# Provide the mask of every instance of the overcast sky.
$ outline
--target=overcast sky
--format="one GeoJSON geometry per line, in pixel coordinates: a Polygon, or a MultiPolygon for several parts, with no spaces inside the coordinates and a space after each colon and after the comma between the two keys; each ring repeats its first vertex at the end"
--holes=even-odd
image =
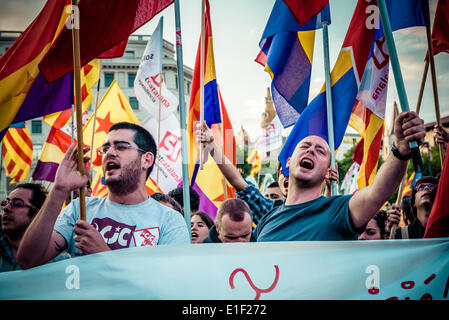
{"type": "MultiPolygon", "coordinates": [[[[259,135],[261,115],[264,110],[266,90],[270,85],[270,77],[254,59],[260,50],[258,44],[275,1],[271,0],[210,0],[213,38],[217,79],[225,103],[236,133],[242,124],[253,141],[259,135]]],[[[416,27],[395,32],[394,36],[396,43],[409,103],[413,111],[417,100],[424,64],[426,49],[425,27],[416,27]]],[[[184,64],[193,68],[201,27],[200,22],[201,0],[180,0],[184,64]]],[[[46,0],[0,0],[0,30],[24,30],[44,6],[46,0]]],[[[330,0],[331,15],[332,23],[329,27],[331,69],[340,49],[356,5],[356,0],[330,0]]],[[[443,52],[435,56],[441,116],[449,115],[449,56],[443,52]]],[[[322,32],[318,31],[316,35],[313,69],[309,101],[320,91],[324,81],[323,65],[322,32]]],[[[140,29],[135,34],[152,34],[161,15],[164,15],[164,39],[176,44],[175,37],[174,6],[171,5],[140,29]]],[[[429,74],[420,115],[427,122],[435,121],[433,96],[429,70],[429,74]]],[[[398,101],[393,75],[389,72],[391,81],[388,92],[386,116],[386,125],[389,126],[393,100],[398,101]]],[[[435,10],[436,0],[431,0],[431,13],[432,21],[435,10]]]]}

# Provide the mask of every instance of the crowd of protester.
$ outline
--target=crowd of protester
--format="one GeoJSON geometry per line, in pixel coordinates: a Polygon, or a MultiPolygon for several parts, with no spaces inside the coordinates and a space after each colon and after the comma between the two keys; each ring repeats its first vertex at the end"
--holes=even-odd
{"type": "MultiPolygon", "coordinates": [[[[285,177],[280,163],[277,170],[277,181],[269,185],[264,196],[255,184],[245,180],[238,170],[215,143],[212,132],[205,123],[198,127],[197,139],[212,156],[226,179],[236,191],[236,198],[229,198],[221,203],[214,218],[200,210],[200,196],[193,188],[189,187],[191,220],[190,234],[184,218],[183,187],[177,188],[166,194],[154,193],[149,198],[144,185],[153,168],[156,146],[153,137],[142,127],[127,123],[120,123],[112,126],[103,145],[98,151],[103,157],[104,178],[109,190],[108,196],[103,198],[91,198],[89,167],[82,176],[77,169],[77,149],[72,145],[59,166],[52,189],[48,193],[37,183],[18,184],[2,204],[0,243],[0,271],[10,271],[35,267],[46,263],[88,254],[137,246],[173,244],[282,241],[341,240],[378,240],[423,238],[439,182],[437,177],[425,176],[417,180],[410,195],[391,205],[387,202],[396,191],[406,171],[410,152],[409,141],[422,143],[425,135],[424,122],[414,112],[400,113],[396,120],[394,150],[380,168],[372,184],[352,195],[331,195],[331,181],[339,182],[337,170],[330,167],[331,152],[324,138],[317,136],[309,136],[300,141],[286,165],[290,175],[285,177]],[[81,209],[76,191],[87,186],[85,219],[81,219],[81,209]]],[[[447,148],[449,133],[443,128],[437,128],[435,140],[447,148]]]]}

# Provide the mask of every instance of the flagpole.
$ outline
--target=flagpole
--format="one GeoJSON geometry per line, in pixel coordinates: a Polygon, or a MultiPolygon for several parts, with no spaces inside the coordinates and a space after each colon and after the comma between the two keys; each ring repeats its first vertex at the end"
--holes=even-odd
{"type": "MultiPolygon", "coordinates": [[[[430,23],[430,16],[428,3],[425,3],[425,0],[421,0],[421,4],[424,12],[423,11],[424,16],[426,32],[427,41],[428,49],[428,60],[430,60],[430,65],[432,82],[434,101],[435,106],[436,122],[439,127],[441,127],[440,109],[439,104],[438,89],[437,85],[435,65],[433,48],[431,36],[430,23]]],[[[441,144],[438,144],[440,153],[440,158],[441,168],[443,168],[445,153],[445,151],[441,144]]]]}
{"type": "Polygon", "coordinates": [[[93,156],[94,140],[95,129],[96,123],[97,111],[99,100],[99,96],[101,77],[102,61],[101,59],[97,59],[99,60],[99,77],[97,85],[96,100],[94,114],[93,121],[92,134],[91,139],[91,143],[90,148],[91,146],[90,155],[90,167],[92,167],[93,156]]]}
{"type": "Polygon", "coordinates": [[[420,89],[416,106],[416,110],[415,112],[419,115],[422,99],[428,72],[429,66],[429,59],[427,59],[425,63],[425,65],[422,78],[421,81],[420,89]]]}
{"type": "MultiPolygon", "coordinates": [[[[156,192],[158,192],[159,188],[159,175],[160,157],[159,153],[160,143],[160,137],[161,117],[161,91],[163,78],[162,80],[162,74],[160,74],[160,82],[159,91],[159,95],[158,118],[158,134],[157,153],[156,157],[157,159],[157,175],[156,188],[156,192]]],[[[161,54],[161,58],[162,60],[162,56],[161,54]]]]}
{"type": "MultiPolygon", "coordinates": [[[[385,38],[387,43],[388,48],[396,86],[400,102],[402,111],[406,112],[410,111],[402,75],[400,68],[398,57],[392,33],[391,25],[386,7],[385,0],[378,0],[378,4],[385,38]]],[[[418,144],[416,141],[409,141],[413,162],[414,168],[416,173],[423,173],[423,164],[418,144]]]]}
{"type": "Polygon", "coordinates": [[[161,117],[161,110],[162,88],[163,79],[162,74],[162,70],[163,48],[163,17],[160,18],[161,28],[161,41],[159,59],[160,64],[158,68],[160,72],[159,96],[158,101],[158,135],[157,152],[156,157],[157,155],[157,171],[156,192],[159,192],[159,179],[160,159],[160,155],[159,151],[160,147],[160,139],[161,117]]]}
{"type": "MultiPolygon", "coordinates": [[[[200,124],[202,125],[204,118],[204,64],[205,56],[204,58],[205,52],[205,0],[201,0],[201,26],[200,55],[200,124]]],[[[200,156],[199,154],[200,164],[200,170],[203,170],[204,167],[203,146],[201,142],[199,148],[200,156]]]]}
{"type": "MultiPolygon", "coordinates": [[[[331,168],[335,168],[335,145],[334,138],[333,115],[332,90],[330,68],[329,49],[328,28],[328,24],[327,20],[322,22],[323,34],[323,40],[324,62],[325,72],[326,94],[327,116],[328,134],[328,138],[329,146],[331,153],[331,168]]],[[[336,181],[331,180],[331,195],[336,195],[338,191],[337,192],[337,188],[336,181]]]]}
{"type": "MultiPolygon", "coordinates": [[[[79,29],[75,27],[76,24],[74,20],[76,16],[72,15],[72,40],[74,69],[75,101],[76,118],[77,130],[77,145],[78,169],[82,177],[84,174],[84,157],[83,146],[82,121],[81,92],[81,86],[80,71],[81,67],[80,56],[80,52],[79,29]]],[[[81,187],[79,192],[80,206],[80,219],[85,221],[86,219],[85,192],[85,188],[81,187]]],[[[72,8],[72,12],[75,12],[74,8],[77,4],[77,0],[71,0],[72,8]]]]}
{"type": "Polygon", "coordinates": [[[186,124],[186,119],[184,95],[183,61],[182,46],[181,24],[180,17],[179,0],[174,0],[176,33],[176,43],[177,65],[178,78],[180,119],[181,135],[181,147],[182,165],[183,193],[184,215],[190,239],[191,241],[190,214],[191,216],[190,203],[190,195],[188,165],[187,145],[186,124]]]}

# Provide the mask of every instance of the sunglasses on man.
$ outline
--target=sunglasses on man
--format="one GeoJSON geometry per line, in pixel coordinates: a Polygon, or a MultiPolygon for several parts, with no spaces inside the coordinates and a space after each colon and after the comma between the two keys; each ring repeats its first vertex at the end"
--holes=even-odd
{"type": "Polygon", "coordinates": [[[432,183],[422,183],[420,184],[415,187],[416,191],[422,191],[426,189],[426,187],[429,191],[433,191],[436,187],[437,189],[437,185],[432,183]]]}

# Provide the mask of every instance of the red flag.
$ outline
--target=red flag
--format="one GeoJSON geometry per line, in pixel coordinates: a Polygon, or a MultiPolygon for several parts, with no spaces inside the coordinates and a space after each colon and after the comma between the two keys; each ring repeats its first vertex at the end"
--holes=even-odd
{"type": "Polygon", "coordinates": [[[439,0],[437,6],[434,22],[432,33],[432,40],[434,55],[435,55],[443,51],[449,53],[449,0],[439,0]]]}
{"type": "MultiPolygon", "coordinates": [[[[449,183],[449,156],[446,156],[444,162],[442,171],[438,186],[436,197],[433,205],[431,213],[429,217],[424,236],[424,238],[428,238],[449,237],[449,188],[447,187],[449,183]]],[[[449,147],[446,153],[448,153],[449,147]]]]}
{"type": "Polygon", "coordinates": [[[303,25],[319,13],[322,9],[328,5],[329,0],[316,0],[312,1],[308,0],[283,0],[290,10],[300,25],[303,25]]]}
{"type": "MultiPolygon", "coordinates": [[[[78,6],[79,10],[80,42],[81,67],[97,57],[110,58],[123,55],[124,50],[128,37],[135,31],[172,3],[175,0],[81,0],[78,6]]],[[[39,68],[47,82],[52,82],[73,70],[72,41],[72,34],[70,28],[64,28],[39,65],[39,68]]]]}

